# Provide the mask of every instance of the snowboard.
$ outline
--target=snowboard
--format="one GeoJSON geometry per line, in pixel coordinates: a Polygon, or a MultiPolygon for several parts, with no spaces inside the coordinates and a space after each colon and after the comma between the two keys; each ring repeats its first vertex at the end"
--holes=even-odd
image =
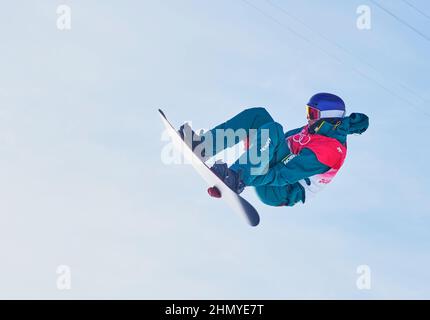
{"type": "Polygon", "coordinates": [[[219,177],[215,175],[201,158],[196,154],[192,150],[182,139],[178,132],[168,120],[163,111],[159,109],[159,113],[164,126],[170,138],[173,145],[188,161],[194,169],[206,182],[208,186],[212,188],[214,187],[220,191],[221,195],[221,199],[225,201],[233,210],[245,219],[250,226],[256,226],[259,224],[260,218],[256,209],[246,200],[227,186],[219,177]]]}

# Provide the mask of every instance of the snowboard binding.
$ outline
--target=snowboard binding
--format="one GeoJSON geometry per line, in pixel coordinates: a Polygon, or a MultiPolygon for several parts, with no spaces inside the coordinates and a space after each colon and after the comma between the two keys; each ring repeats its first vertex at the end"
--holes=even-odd
{"type": "Polygon", "coordinates": [[[198,146],[202,144],[204,142],[205,138],[203,135],[203,130],[198,134],[194,131],[188,123],[185,123],[179,128],[178,133],[183,141],[193,150],[193,152],[197,153],[201,158],[206,160],[206,153],[205,149],[201,149],[199,150],[198,146]]]}

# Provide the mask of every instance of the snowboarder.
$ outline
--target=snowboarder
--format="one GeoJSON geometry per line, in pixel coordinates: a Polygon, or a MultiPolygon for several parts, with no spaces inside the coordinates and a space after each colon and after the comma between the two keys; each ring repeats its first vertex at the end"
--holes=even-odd
{"type": "MultiPolygon", "coordinates": [[[[195,151],[199,147],[205,147],[200,150],[201,156],[207,158],[243,140],[245,144],[246,152],[229,168],[227,164],[217,162],[210,169],[233,190],[239,194],[248,186],[255,187],[257,194],[263,203],[273,206],[293,206],[300,201],[304,203],[307,198],[320,190],[331,181],[341,167],[345,159],[347,151],[347,134],[361,134],[367,130],[369,123],[368,117],[361,113],[353,113],[346,117],[345,102],[338,96],[328,93],[319,93],[311,97],[306,107],[308,124],[302,127],[291,130],[284,133],[282,125],[274,121],[266,109],[261,107],[246,109],[229,120],[202,134],[196,134],[186,123],[178,130],[181,136],[195,151]],[[247,133],[245,137],[238,136],[234,139],[224,139],[217,141],[217,130],[224,130],[236,131],[241,129],[247,133]],[[268,154],[266,162],[258,165],[245,160],[253,154],[261,155],[264,151],[268,154]],[[254,173],[258,166],[264,168],[259,175],[254,173]],[[211,140],[211,145],[203,142],[211,140]],[[266,131],[267,138],[263,137],[266,131]]],[[[216,188],[209,188],[208,193],[214,197],[221,196],[216,188]]]]}

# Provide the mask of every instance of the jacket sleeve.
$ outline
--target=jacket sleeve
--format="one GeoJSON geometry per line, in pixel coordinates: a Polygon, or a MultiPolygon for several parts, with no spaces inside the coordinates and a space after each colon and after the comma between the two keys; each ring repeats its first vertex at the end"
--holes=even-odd
{"type": "Polygon", "coordinates": [[[254,176],[252,181],[250,181],[248,185],[257,186],[265,185],[270,186],[285,186],[289,184],[292,184],[298,181],[312,176],[316,174],[324,173],[330,169],[330,167],[319,162],[315,154],[310,149],[305,148],[300,152],[301,153],[285,164],[281,162],[270,168],[266,174],[254,176]]]}
{"type": "Polygon", "coordinates": [[[303,128],[304,127],[300,127],[295,129],[290,130],[285,133],[285,138],[286,138],[293,135],[298,133],[301,132],[301,131],[303,128]]]}

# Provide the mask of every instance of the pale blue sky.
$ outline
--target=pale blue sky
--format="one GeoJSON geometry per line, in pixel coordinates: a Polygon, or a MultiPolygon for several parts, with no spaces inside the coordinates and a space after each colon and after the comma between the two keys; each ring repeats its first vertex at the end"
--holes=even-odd
{"type": "MultiPolygon", "coordinates": [[[[21,1],[4,2],[0,11],[0,196],[0,298],[267,298],[430,298],[430,239],[428,151],[428,113],[430,43],[367,1],[270,0],[304,23],[306,27],[263,0],[248,0],[256,9],[240,0],[204,1],[191,0],[135,1],[21,1]],[[286,130],[304,124],[304,106],[310,95],[324,90],[342,95],[349,111],[368,113],[372,124],[364,136],[350,136],[347,162],[332,184],[309,203],[291,208],[273,208],[261,205],[251,189],[244,194],[260,211],[262,222],[258,228],[250,228],[222,202],[207,198],[204,184],[189,166],[166,166],[160,161],[162,127],[156,111],[161,106],[175,125],[189,119],[198,127],[211,127],[249,106],[265,106],[286,130]],[[72,7],[72,30],[63,32],[56,29],[56,7],[65,3],[72,7]],[[356,28],[356,8],[364,3],[372,7],[372,30],[361,31],[356,28]],[[72,271],[72,290],[56,290],[56,266],[69,265],[72,271]],[[368,264],[372,272],[372,290],[356,290],[357,265],[368,264]],[[288,32],[289,27],[301,36],[288,32]]],[[[430,21],[399,0],[377,1],[424,33],[429,31],[430,21]]],[[[422,0],[409,1],[430,15],[430,2],[422,0]]]]}

